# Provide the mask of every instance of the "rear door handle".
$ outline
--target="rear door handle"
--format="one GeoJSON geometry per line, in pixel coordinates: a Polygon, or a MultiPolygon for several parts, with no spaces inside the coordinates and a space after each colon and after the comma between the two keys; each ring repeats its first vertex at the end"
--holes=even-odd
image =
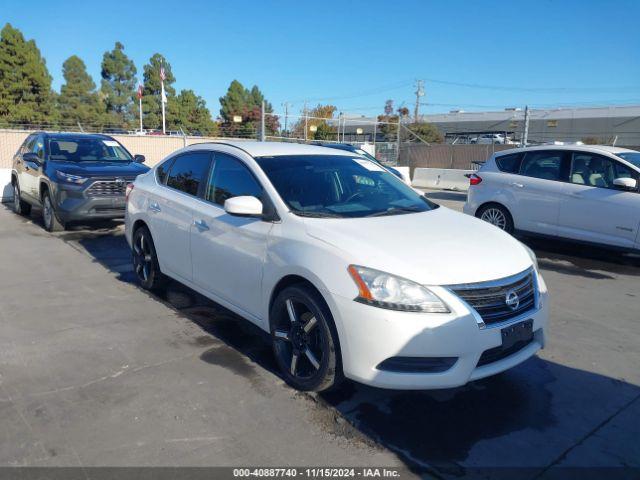
{"type": "Polygon", "coordinates": [[[209,230],[209,228],[205,221],[200,219],[201,220],[196,220],[195,219],[194,224],[199,230],[204,231],[209,230]]]}
{"type": "Polygon", "coordinates": [[[510,184],[514,187],[520,188],[524,188],[524,184],[516,182],[514,182],[510,184]]]}
{"type": "Polygon", "coordinates": [[[161,209],[157,202],[151,202],[148,207],[150,211],[156,212],[160,212],[161,210],[161,209]]]}

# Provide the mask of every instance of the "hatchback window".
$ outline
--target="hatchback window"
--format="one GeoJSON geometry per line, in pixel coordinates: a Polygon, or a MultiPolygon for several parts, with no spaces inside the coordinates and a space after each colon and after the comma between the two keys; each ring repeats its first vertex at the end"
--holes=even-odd
{"type": "Polygon", "coordinates": [[[244,164],[232,156],[222,153],[216,153],[214,159],[214,166],[207,187],[205,199],[222,206],[227,199],[239,196],[253,196],[259,199],[262,195],[262,189],[258,182],[244,164]]]}
{"type": "Polygon", "coordinates": [[[518,153],[515,154],[503,155],[496,157],[496,163],[499,169],[500,170],[507,173],[516,173],[519,171],[522,154],[518,153]]]}
{"type": "Polygon", "coordinates": [[[167,177],[166,185],[170,187],[194,196],[198,194],[199,187],[205,179],[209,169],[210,155],[206,152],[194,152],[178,156],[171,167],[167,177]]]}
{"type": "Polygon", "coordinates": [[[432,210],[438,207],[409,187],[401,180],[378,164],[360,157],[324,155],[283,155],[285,156],[260,157],[256,160],[291,211],[299,216],[316,217],[352,218],[407,214],[432,210]]]}
{"type": "Polygon", "coordinates": [[[595,154],[575,152],[573,155],[571,171],[571,182],[575,184],[604,188],[616,188],[612,181],[617,178],[637,178],[637,176],[627,167],[609,158],[595,154]]]}
{"type": "Polygon", "coordinates": [[[562,161],[563,153],[555,151],[540,151],[536,152],[529,152],[526,154],[522,164],[521,171],[521,175],[537,178],[556,181],[561,179],[562,161]]]}

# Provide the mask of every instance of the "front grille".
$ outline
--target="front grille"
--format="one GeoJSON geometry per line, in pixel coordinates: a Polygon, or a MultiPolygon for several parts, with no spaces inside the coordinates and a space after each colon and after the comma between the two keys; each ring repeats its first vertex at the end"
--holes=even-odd
{"type": "Polygon", "coordinates": [[[127,180],[123,182],[117,182],[113,180],[99,180],[94,182],[86,191],[86,195],[92,197],[119,196],[125,196],[126,184],[134,180],[127,180]]]}
{"type": "Polygon", "coordinates": [[[483,352],[476,366],[483,366],[506,358],[518,352],[529,345],[533,341],[533,337],[529,339],[517,342],[510,347],[505,349],[500,346],[489,349],[483,352]]]}
{"type": "Polygon", "coordinates": [[[505,321],[520,315],[533,308],[535,304],[536,293],[533,269],[530,268],[522,273],[496,281],[481,283],[449,286],[449,288],[480,315],[485,324],[493,324],[505,321]],[[518,302],[514,309],[515,303],[507,304],[508,296],[512,301],[517,294],[518,302]]]}

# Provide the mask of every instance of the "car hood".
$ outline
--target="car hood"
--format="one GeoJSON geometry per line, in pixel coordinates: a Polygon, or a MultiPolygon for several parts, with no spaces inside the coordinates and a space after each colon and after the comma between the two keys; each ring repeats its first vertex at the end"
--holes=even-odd
{"type": "Polygon", "coordinates": [[[483,221],[443,207],[420,213],[353,219],[330,219],[304,218],[307,234],[345,252],[349,262],[391,273],[427,285],[447,285],[480,282],[502,278],[518,273],[530,267],[532,262],[524,246],[510,235],[483,221]]]}
{"type": "Polygon", "coordinates": [[[103,161],[95,162],[88,162],[51,162],[51,166],[56,169],[68,174],[92,177],[100,176],[117,177],[134,177],[140,174],[147,172],[149,168],[137,162],[126,162],[122,161],[108,162],[103,161]]]}

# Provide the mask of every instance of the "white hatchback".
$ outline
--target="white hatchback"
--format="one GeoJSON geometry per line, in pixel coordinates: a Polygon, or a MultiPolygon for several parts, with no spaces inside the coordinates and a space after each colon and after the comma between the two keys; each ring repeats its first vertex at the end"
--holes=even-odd
{"type": "Polygon", "coordinates": [[[275,357],[285,380],[298,389],[321,391],[336,385],[343,376],[374,386],[403,389],[421,389],[453,387],[506,370],[534,355],[544,344],[548,311],[547,290],[531,251],[509,235],[481,221],[433,204],[378,164],[349,152],[314,146],[280,143],[200,143],[175,152],[146,174],[139,176],[127,195],[126,236],[133,253],[134,269],[144,289],[159,289],[168,275],[270,332],[275,357]]]}
{"type": "Polygon", "coordinates": [[[544,146],[506,150],[495,154],[470,179],[470,186],[464,212],[487,221],[510,233],[518,231],[634,250],[640,249],[640,152],[627,149],[605,146],[566,145],[562,146],[544,146]]]}

